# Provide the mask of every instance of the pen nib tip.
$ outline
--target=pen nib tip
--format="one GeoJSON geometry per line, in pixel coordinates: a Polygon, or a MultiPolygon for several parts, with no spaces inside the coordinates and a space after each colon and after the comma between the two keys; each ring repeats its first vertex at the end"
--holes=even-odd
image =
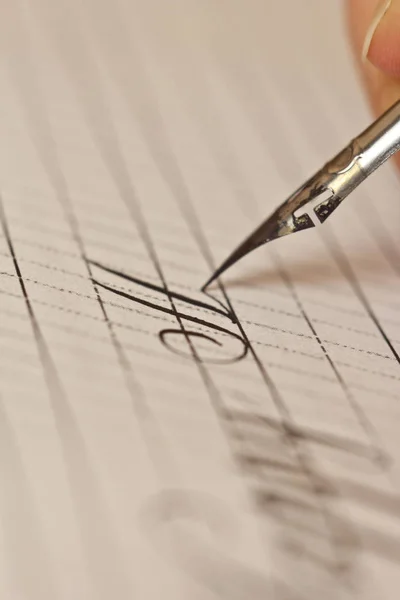
{"type": "Polygon", "coordinates": [[[214,280],[215,278],[215,274],[213,274],[206,282],[201,288],[200,291],[204,293],[209,286],[214,280]]]}
{"type": "Polygon", "coordinates": [[[275,213],[268,219],[257,229],[238,247],[232,253],[213,274],[202,287],[200,291],[204,292],[210,285],[210,284],[226,271],[230,267],[243,257],[258,247],[272,240],[292,232],[294,230],[289,227],[286,221],[279,222],[277,213],[275,213]]]}

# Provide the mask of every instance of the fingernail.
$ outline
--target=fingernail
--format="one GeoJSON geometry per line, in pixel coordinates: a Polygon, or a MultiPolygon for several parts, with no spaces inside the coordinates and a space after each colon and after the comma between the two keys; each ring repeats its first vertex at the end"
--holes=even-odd
{"type": "Polygon", "coordinates": [[[383,18],[390,7],[392,0],[382,0],[378,5],[366,35],[362,51],[362,57],[363,61],[367,60],[372,41],[377,30],[383,18]]]}

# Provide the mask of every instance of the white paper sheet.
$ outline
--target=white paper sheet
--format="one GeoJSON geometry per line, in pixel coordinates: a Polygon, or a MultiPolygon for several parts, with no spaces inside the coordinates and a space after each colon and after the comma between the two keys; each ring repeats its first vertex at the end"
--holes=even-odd
{"type": "Polygon", "coordinates": [[[398,597],[400,550],[400,307],[399,184],[391,167],[385,167],[346,202],[323,227],[291,236],[257,251],[225,274],[223,290],[198,291],[213,269],[285,197],[367,125],[371,118],[358,85],[347,44],[340,3],[254,0],[193,1],[17,0],[2,4],[0,68],[1,314],[0,487],[0,597],[9,600],[97,599],[186,600],[394,599],[398,597]]]}

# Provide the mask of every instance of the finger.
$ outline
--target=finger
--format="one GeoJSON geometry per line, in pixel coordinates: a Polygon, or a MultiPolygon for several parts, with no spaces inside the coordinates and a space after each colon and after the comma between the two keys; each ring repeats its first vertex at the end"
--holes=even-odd
{"type": "MultiPolygon", "coordinates": [[[[351,39],[356,58],[362,73],[370,100],[375,113],[379,115],[400,98],[400,0],[392,0],[392,2],[375,0],[348,0],[348,21],[351,39]],[[393,19],[393,25],[398,33],[391,33],[389,37],[386,35],[389,29],[393,31],[392,24],[388,25],[389,19],[393,19]]],[[[396,155],[396,159],[400,167],[400,156],[396,155]]]]}
{"type": "Polygon", "coordinates": [[[380,2],[365,39],[363,51],[364,57],[368,60],[376,67],[389,75],[396,77],[400,77],[400,0],[384,0],[380,2]]]}

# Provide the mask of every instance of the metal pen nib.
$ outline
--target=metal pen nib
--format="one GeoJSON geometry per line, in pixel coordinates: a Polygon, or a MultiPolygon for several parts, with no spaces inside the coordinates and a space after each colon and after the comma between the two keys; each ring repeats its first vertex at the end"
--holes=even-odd
{"type": "Polygon", "coordinates": [[[203,291],[216,279],[231,266],[243,257],[263,244],[292,233],[313,227],[324,222],[348,195],[374,171],[400,148],[400,100],[385,113],[296,191],[233,252],[212,275],[201,289],[203,291]]]}
{"type": "Polygon", "coordinates": [[[232,265],[238,261],[243,257],[260,246],[279,237],[292,233],[292,229],[289,224],[284,222],[280,223],[277,213],[285,207],[283,205],[258,228],[236,249],[228,257],[216,271],[212,275],[201,289],[203,291],[218,277],[232,265]]]}

